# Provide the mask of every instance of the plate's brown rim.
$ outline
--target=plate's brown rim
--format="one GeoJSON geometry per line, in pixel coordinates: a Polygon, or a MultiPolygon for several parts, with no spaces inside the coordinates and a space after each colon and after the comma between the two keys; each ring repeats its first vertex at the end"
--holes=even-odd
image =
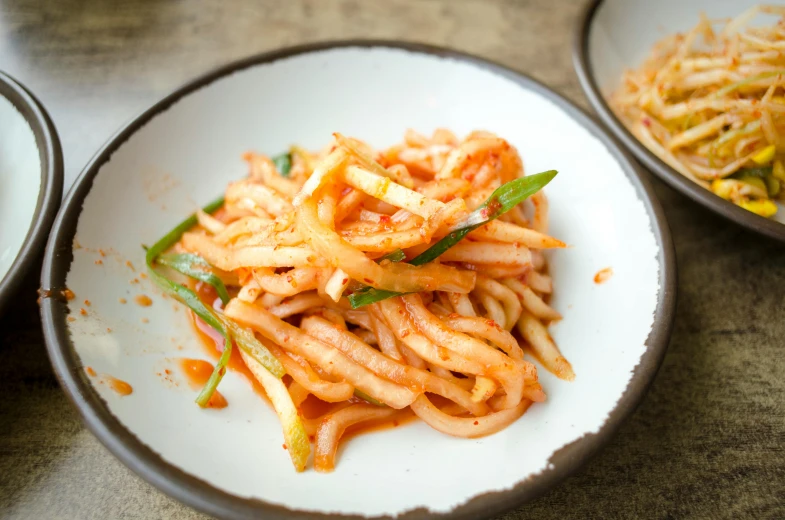
{"type": "Polygon", "coordinates": [[[607,126],[616,138],[621,141],[646,168],[675,189],[712,211],[750,230],[781,241],[785,242],[785,224],[757,215],[721,198],[687,178],[664,162],[639,141],[618,118],[607,103],[595,79],[589,55],[589,36],[597,12],[604,0],[590,0],[577,22],[573,44],[573,61],[580,84],[591,105],[598,114],[602,123],[607,126]]]}
{"type": "MultiPolygon", "coordinates": [[[[247,68],[300,54],[345,47],[366,48],[381,47],[460,60],[494,72],[544,96],[562,108],[603,143],[621,165],[646,207],[659,248],[658,256],[660,285],[653,327],[646,342],[646,348],[626,390],[597,434],[588,434],[557,451],[551,458],[547,469],[505,491],[488,493],[477,497],[445,514],[435,513],[421,507],[395,517],[410,520],[487,518],[531,500],[574,472],[606,443],[640,402],[659,368],[668,344],[674,318],[676,287],[676,261],[669,229],[662,209],[648,181],[635,167],[630,157],[586,114],[567,100],[531,78],[491,61],[453,50],[416,43],[373,40],[349,40],[308,44],[257,55],[226,65],[186,84],[148,109],[113,136],[89,162],[69,192],[57,219],[47,247],[42,276],[42,286],[56,296],[62,290],[73,258],[72,245],[82,204],[99,170],[130,136],[158,114],[165,111],[183,97],[223,77],[247,68]]],[[[259,500],[237,497],[183,471],[164,460],[122,425],[88,381],[70,338],[66,322],[67,303],[61,298],[45,298],[42,303],[42,318],[46,342],[51,361],[61,385],[94,435],[121,461],[150,483],[171,496],[201,511],[222,518],[250,519],[260,517],[290,520],[307,518],[364,519],[368,517],[353,515],[323,514],[291,509],[259,500]]]]}
{"type": "Polygon", "coordinates": [[[47,238],[47,234],[56,216],[63,190],[63,161],[61,148],[58,136],[50,117],[41,103],[32,93],[19,82],[4,72],[0,72],[0,95],[8,100],[21,114],[30,126],[33,133],[40,160],[40,187],[33,216],[21,247],[6,274],[0,280],[0,312],[7,305],[19,286],[28,270],[39,260],[47,238]]]}

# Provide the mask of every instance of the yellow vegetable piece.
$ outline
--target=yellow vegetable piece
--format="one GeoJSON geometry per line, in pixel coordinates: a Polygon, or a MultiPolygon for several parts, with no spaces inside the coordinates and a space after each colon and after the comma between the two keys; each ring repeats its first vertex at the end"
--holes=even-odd
{"type": "Polygon", "coordinates": [[[782,162],[778,160],[774,161],[772,174],[775,178],[785,183],[785,166],[783,166],[782,162]]]}
{"type": "Polygon", "coordinates": [[[749,211],[766,218],[772,217],[777,211],[777,207],[775,203],[767,199],[757,199],[755,200],[743,200],[738,203],[739,206],[749,211]]]}
{"type": "Polygon", "coordinates": [[[716,179],[711,183],[711,188],[712,192],[726,200],[730,200],[734,183],[726,180],[720,179],[716,179]]]}
{"type": "Polygon", "coordinates": [[[759,165],[766,165],[770,163],[774,159],[776,151],[776,145],[769,145],[756,154],[752,158],[753,162],[759,165]]]}
{"type": "Polygon", "coordinates": [[[774,197],[778,195],[781,189],[780,181],[772,176],[768,176],[765,178],[767,187],[768,195],[774,197]]]}

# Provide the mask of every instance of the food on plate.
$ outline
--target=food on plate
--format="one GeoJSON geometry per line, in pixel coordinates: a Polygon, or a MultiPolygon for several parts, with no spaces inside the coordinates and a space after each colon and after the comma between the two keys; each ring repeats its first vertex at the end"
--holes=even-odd
{"type": "Polygon", "coordinates": [[[670,166],[722,198],[763,217],[772,217],[777,211],[775,200],[785,198],[785,42],[785,6],[762,5],[753,7],[730,20],[711,20],[702,14],[698,24],[687,33],[671,35],[658,42],[640,69],[625,71],[620,88],[610,96],[610,104],[619,117],[646,147],[670,166]],[[761,14],[779,17],[765,25],[752,24],[761,14]]]}
{"type": "Polygon", "coordinates": [[[190,308],[199,329],[213,336],[220,357],[195,402],[207,408],[234,355],[262,386],[283,426],[285,445],[297,471],[304,470],[313,444],[315,470],[332,471],[340,438],[361,426],[418,417],[438,431],[467,439],[498,432],[522,416],[531,403],[546,399],[534,365],[523,357],[528,352],[560,378],[573,379],[573,370],[549,336],[547,325],[562,316],[547,303],[553,289],[543,250],[565,245],[547,234],[549,205],[541,189],[556,176],[555,170],[526,176],[517,150],[506,141],[488,132],[473,132],[461,141],[449,130],[439,129],[430,138],[408,130],[402,144],[377,152],[361,141],[338,134],[321,152],[313,153],[297,147],[276,158],[248,153],[249,178],[228,184],[224,197],[192,215],[147,250],[146,259],[151,279],[190,308]]]}

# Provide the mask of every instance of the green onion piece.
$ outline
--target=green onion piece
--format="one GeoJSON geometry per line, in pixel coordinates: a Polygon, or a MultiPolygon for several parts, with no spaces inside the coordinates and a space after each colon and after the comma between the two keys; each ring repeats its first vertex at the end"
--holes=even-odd
{"type": "MultiPolygon", "coordinates": [[[[210,377],[196,399],[197,404],[202,407],[206,406],[223,376],[231,354],[232,343],[230,335],[215,312],[204,304],[196,293],[178,283],[172,281],[156,272],[154,268],[154,264],[158,256],[177,242],[184,232],[196,225],[197,221],[196,215],[192,215],[178,225],[152,246],[147,249],[145,258],[150,278],[166,292],[180,300],[192,310],[202,320],[221,334],[225,340],[224,350],[210,377]]],[[[223,197],[203,207],[205,213],[212,213],[222,206],[224,202],[223,197]]]]}
{"type": "MultiPolygon", "coordinates": [[[[499,217],[547,185],[558,174],[554,169],[534,175],[527,176],[511,181],[497,188],[485,202],[471,213],[457,228],[408,263],[417,266],[433,261],[472,231],[499,217]]],[[[392,297],[400,295],[401,293],[373,288],[367,289],[363,288],[348,297],[353,309],[392,297]]]]}
{"type": "Polygon", "coordinates": [[[509,182],[497,188],[485,202],[471,213],[460,226],[418,256],[411,260],[410,264],[418,266],[432,261],[449,249],[471,232],[504,214],[544,187],[557,175],[557,171],[551,170],[539,174],[523,177],[509,182]]]}
{"type": "MultiPolygon", "coordinates": [[[[179,241],[183,233],[187,231],[198,223],[196,215],[191,215],[168,233],[152,246],[147,249],[146,260],[149,265],[162,253],[179,241]]],[[[212,202],[203,208],[204,213],[213,213],[224,205],[224,198],[222,197],[212,202]]]]}
{"type": "Polygon", "coordinates": [[[405,258],[405,254],[401,249],[397,249],[381,257],[377,260],[377,264],[384,260],[389,260],[392,262],[402,262],[405,258]]]}
{"type": "Polygon", "coordinates": [[[189,277],[203,282],[211,286],[215,289],[223,304],[226,305],[230,299],[225,286],[220,278],[211,271],[212,266],[204,259],[196,254],[188,253],[181,254],[162,255],[155,259],[158,264],[163,265],[181,273],[189,277]]]}
{"type": "Polygon", "coordinates": [[[373,288],[369,288],[354,293],[348,296],[351,307],[354,309],[393,297],[402,295],[403,293],[373,288]]]}
{"type": "Polygon", "coordinates": [[[272,161],[280,174],[285,177],[288,177],[292,166],[291,156],[289,153],[285,153],[272,158],[272,161]]]}
{"type": "Polygon", "coordinates": [[[254,333],[242,327],[236,323],[222,316],[221,319],[226,328],[228,329],[234,339],[236,344],[244,351],[252,357],[277,378],[280,379],[286,374],[284,367],[276,357],[255,337],[254,333]]]}
{"type": "Polygon", "coordinates": [[[728,177],[738,179],[749,176],[755,177],[764,178],[771,175],[773,171],[773,166],[762,166],[760,167],[754,167],[742,168],[738,170],[728,177]]]}
{"type": "MultiPolygon", "coordinates": [[[[162,253],[178,242],[183,234],[197,223],[197,216],[192,214],[152,246],[146,249],[145,258],[150,278],[167,293],[180,300],[207,324],[221,334],[225,341],[225,347],[210,377],[196,399],[197,404],[202,407],[206,406],[224,375],[231,354],[233,334],[241,348],[250,354],[279,379],[283,376],[284,370],[279,361],[260,343],[253,338],[248,338],[250,334],[229,320],[219,315],[211,308],[205,305],[196,293],[180,284],[173,281],[158,273],[154,267],[162,253]]],[[[214,213],[225,201],[221,198],[202,208],[207,213],[214,213]]],[[[188,276],[192,274],[177,270],[188,276]]],[[[198,271],[200,276],[205,273],[198,271]]]]}
{"type": "Polygon", "coordinates": [[[148,249],[147,260],[148,271],[151,279],[166,292],[180,300],[194,312],[202,320],[221,334],[225,341],[225,347],[210,377],[196,399],[197,404],[202,407],[206,406],[225,373],[225,368],[231,356],[232,341],[229,333],[216,313],[202,302],[198,295],[191,290],[159,274],[154,270],[152,260],[148,249]]]}
{"type": "Polygon", "coordinates": [[[354,389],[354,395],[359,398],[367,402],[376,406],[382,407],[386,407],[386,405],[358,389],[354,389]]]}
{"type": "MultiPolygon", "coordinates": [[[[388,260],[392,262],[400,262],[405,260],[405,253],[401,249],[397,249],[377,259],[377,263],[380,263],[385,260],[388,260]]],[[[361,294],[366,293],[373,288],[369,286],[362,286],[355,290],[355,294],[361,294]]]]}
{"type": "Polygon", "coordinates": [[[716,97],[721,97],[730,93],[744,86],[757,81],[780,75],[785,75],[785,70],[777,70],[775,71],[770,71],[746,78],[737,82],[728,85],[718,90],[715,94],[716,97]]]}

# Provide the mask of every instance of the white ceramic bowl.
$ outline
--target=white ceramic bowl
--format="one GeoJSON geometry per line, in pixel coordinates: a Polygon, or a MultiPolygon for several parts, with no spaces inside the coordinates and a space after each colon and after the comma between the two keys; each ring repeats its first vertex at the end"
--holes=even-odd
{"type": "Polygon", "coordinates": [[[594,0],[587,7],[577,26],[573,58],[580,82],[587,97],[602,121],[623,144],[651,171],[674,188],[716,213],[749,229],[785,242],[785,206],[779,202],[779,212],[770,220],[743,209],[703,188],[666,164],[641,143],[614,114],[607,101],[607,96],[618,87],[624,70],[638,67],[648,55],[652,47],[657,41],[670,34],[686,31],[697,25],[701,11],[713,19],[734,17],[760,1],[756,0],[662,0],[655,2],[647,0],[594,0]]]}
{"type": "Polygon", "coordinates": [[[0,309],[9,302],[28,269],[39,257],[62,196],[63,170],[61,149],[55,129],[42,105],[19,83],[0,71],[0,220],[2,227],[0,234],[0,309]]]}
{"type": "Polygon", "coordinates": [[[675,264],[667,225],[647,183],[603,131],[579,110],[541,84],[498,65],[447,50],[417,45],[379,42],[349,42],[299,47],[240,61],[194,81],[158,103],[117,134],[86,167],[68,197],[48,246],[42,283],[55,294],[67,287],[77,295],[72,301],[52,298],[42,304],[48,350],[64,387],[92,431],[119,458],[140,475],[174,497],[221,518],[301,518],[301,514],[428,517],[442,514],[450,518],[488,516],[535,496],[576,469],[607,440],[638,403],[655,374],[668,342],[675,301],[675,264]],[[477,127],[495,131],[518,147],[529,173],[553,168],[561,172],[546,190],[550,198],[552,233],[574,246],[550,255],[556,293],[552,303],[565,317],[551,332],[578,373],[575,382],[563,382],[540,370],[548,398],[503,432],[477,440],[452,439],[418,423],[354,439],[342,449],[335,473],[293,472],[275,415],[237,374],[228,373],[220,387],[231,406],[221,411],[199,409],[193,402],[194,394],[173,370],[177,357],[205,357],[182,309],[153,288],[125,263],[143,266],[143,245],[154,241],[193,210],[223,192],[227,181],[247,175],[241,154],[251,148],[273,154],[294,142],[315,149],[325,144],[334,130],[359,137],[380,148],[399,141],[406,127],[428,132],[440,125],[464,134],[477,127]],[[122,398],[84,373],[86,366],[131,383],[134,393],[122,398]],[[615,273],[603,286],[593,283],[594,273],[608,265],[615,273]],[[152,295],[153,306],[144,308],[130,304],[135,294],[152,295]]]}

